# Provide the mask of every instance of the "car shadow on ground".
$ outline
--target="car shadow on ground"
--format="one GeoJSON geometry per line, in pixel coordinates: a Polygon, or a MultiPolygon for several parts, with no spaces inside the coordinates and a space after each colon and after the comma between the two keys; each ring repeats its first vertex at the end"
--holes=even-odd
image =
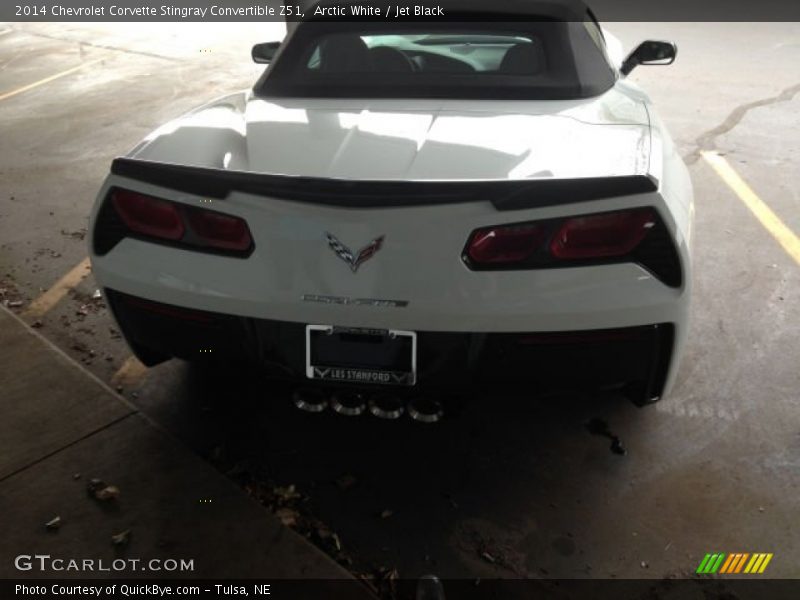
{"type": "MultiPolygon", "coordinates": [[[[282,518],[354,572],[379,573],[397,569],[403,577],[433,572],[452,577],[564,576],[550,557],[567,560],[581,553],[571,534],[575,513],[584,510],[587,486],[613,473],[625,459],[625,443],[612,432],[618,422],[635,419],[640,410],[616,393],[494,393],[490,390],[475,395],[455,414],[447,414],[439,424],[421,424],[406,416],[391,422],[367,414],[348,418],[329,410],[317,415],[297,410],[291,400],[292,385],[271,381],[247,367],[212,368],[177,363],[170,406],[144,407],[164,414],[155,418],[282,518]],[[541,515],[533,525],[529,515],[541,515]]],[[[572,565],[569,576],[590,576],[585,572],[575,573],[572,565]]]]}

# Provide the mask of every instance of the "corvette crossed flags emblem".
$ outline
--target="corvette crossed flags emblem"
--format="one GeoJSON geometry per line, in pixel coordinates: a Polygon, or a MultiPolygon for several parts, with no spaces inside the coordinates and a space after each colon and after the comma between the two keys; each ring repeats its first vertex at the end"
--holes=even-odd
{"type": "Polygon", "coordinates": [[[350,266],[351,271],[355,273],[363,262],[369,259],[381,249],[385,236],[380,236],[361,249],[355,254],[331,233],[327,232],[325,234],[330,248],[334,251],[336,255],[350,266]]]}

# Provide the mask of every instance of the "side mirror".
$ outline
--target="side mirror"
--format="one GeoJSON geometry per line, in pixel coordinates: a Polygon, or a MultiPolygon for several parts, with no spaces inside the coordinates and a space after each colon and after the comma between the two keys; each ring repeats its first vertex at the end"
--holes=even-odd
{"type": "Polygon", "coordinates": [[[638,65],[668,65],[673,63],[677,54],[677,46],[671,42],[649,40],[643,42],[633,50],[623,62],[620,68],[621,73],[626,76],[638,65]]]}
{"type": "Polygon", "coordinates": [[[252,58],[255,63],[264,64],[270,63],[275,56],[280,46],[280,42],[266,42],[257,44],[252,47],[251,54],[252,58]]]}

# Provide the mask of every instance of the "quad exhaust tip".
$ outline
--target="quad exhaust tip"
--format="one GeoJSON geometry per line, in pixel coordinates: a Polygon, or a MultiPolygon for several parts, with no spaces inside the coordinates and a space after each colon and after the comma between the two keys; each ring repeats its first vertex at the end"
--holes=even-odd
{"type": "Polygon", "coordinates": [[[292,393],[293,404],[299,409],[308,413],[318,414],[323,412],[329,407],[339,415],[351,417],[359,416],[368,411],[375,417],[387,420],[397,420],[407,412],[410,418],[417,422],[429,424],[440,422],[444,415],[444,409],[440,402],[432,398],[424,396],[416,396],[407,402],[400,394],[384,393],[371,395],[364,391],[344,389],[328,392],[320,388],[308,387],[296,388],[292,393]]]}
{"type": "Polygon", "coordinates": [[[359,416],[363,414],[367,407],[367,400],[366,396],[363,392],[343,390],[332,393],[330,404],[333,410],[337,413],[344,416],[359,416]]]}
{"type": "Polygon", "coordinates": [[[400,418],[404,412],[404,403],[401,397],[391,394],[379,394],[370,399],[369,406],[371,414],[379,418],[393,420],[400,418]]]}
{"type": "Polygon", "coordinates": [[[414,420],[423,423],[436,423],[440,421],[444,415],[444,411],[441,403],[431,398],[425,397],[416,397],[410,401],[407,408],[409,416],[414,420]]]}
{"type": "Polygon", "coordinates": [[[325,395],[322,390],[313,388],[299,388],[293,391],[292,398],[295,406],[301,410],[311,413],[321,413],[327,408],[328,402],[325,395]]]}

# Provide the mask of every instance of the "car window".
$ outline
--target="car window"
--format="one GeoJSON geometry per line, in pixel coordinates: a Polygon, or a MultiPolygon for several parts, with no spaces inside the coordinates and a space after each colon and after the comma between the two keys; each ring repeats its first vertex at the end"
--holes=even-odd
{"type": "Polygon", "coordinates": [[[589,34],[590,37],[599,49],[604,50],[605,44],[602,33],[600,29],[594,21],[587,20],[583,22],[583,24],[589,34]]]}
{"type": "Polygon", "coordinates": [[[389,70],[416,72],[501,74],[506,73],[537,75],[545,71],[546,59],[542,42],[537,36],[513,35],[487,35],[479,33],[386,35],[360,35],[353,33],[337,33],[322,37],[310,52],[305,69],[319,71],[362,73],[389,70]]]}
{"type": "Polygon", "coordinates": [[[599,30],[592,30],[581,22],[550,22],[413,24],[307,22],[301,25],[287,42],[286,49],[255,88],[260,95],[336,97],[573,98],[600,94],[614,84],[614,73],[607,59],[599,30]]]}

